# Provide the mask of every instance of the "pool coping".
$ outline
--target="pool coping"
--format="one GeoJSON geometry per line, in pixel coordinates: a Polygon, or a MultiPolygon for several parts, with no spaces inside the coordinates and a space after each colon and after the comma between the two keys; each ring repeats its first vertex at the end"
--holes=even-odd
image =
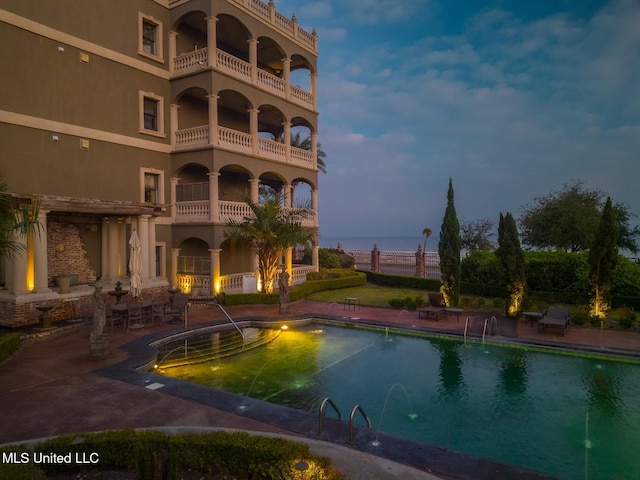
{"type": "MultiPolygon", "coordinates": [[[[393,436],[353,423],[353,443],[349,443],[349,423],[329,417],[323,418],[323,435],[318,437],[318,415],[167,377],[162,377],[161,381],[154,381],[154,372],[144,372],[139,369],[153,365],[157,357],[157,349],[151,345],[161,340],[200,330],[233,328],[228,322],[212,321],[187,328],[177,327],[173,330],[152,333],[124,344],[120,348],[129,354],[128,358],[116,364],[94,370],[95,374],[145,388],[157,388],[159,392],[243,417],[269,424],[309,439],[320,440],[348,447],[437,475],[452,476],[462,479],[486,480],[498,478],[517,478],[527,480],[546,480],[557,478],[548,474],[506,464],[433,445],[393,436]],[[378,440],[379,446],[373,446],[373,440],[378,440]]],[[[422,334],[442,338],[461,339],[460,333],[414,326],[410,328],[378,321],[351,317],[307,314],[294,317],[274,319],[256,316],[236,318],[235,322],[241,326],[272,327],[276,326],[308,323],[314,321],[327,324],[359,328],[382,329],[408,334],[422,334]]],[[[495,338],[485,344],[538,348],[559,353],[561,348],[551,348],[541,342],[514,342],[513,337],[505,340],[495,338]]],[[[615,349],[598,349],[596,353],[611,359],[629,358],[628,352],[615,349]]],[[[568,348],[573,352],[584,349],[568,348]]],[[[477,338],[468,340],[480,343],[477,338]]],[[[630,355],[637,359],[640,355],[630,355]]]]}

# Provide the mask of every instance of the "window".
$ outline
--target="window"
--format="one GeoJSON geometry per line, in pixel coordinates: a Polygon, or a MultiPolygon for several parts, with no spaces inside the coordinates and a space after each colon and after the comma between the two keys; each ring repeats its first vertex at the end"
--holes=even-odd
{"type": "Polygon", "coordinates": [[[139,12],[139,37],[138,52],[139,54],[157,61],[163,61],[163,44],[162,23],[151,16],[139,12]]]}
{"type": "Polygon", "coordinates": [[[148,130],[157,131],[159,130],[158,115],[158,100],[146,97],[145,96],[143,103],[144,129],[148,130]]]}
{"type": "Polygon", "coordinates": [[[159,203],[159,175],[151,173],[144,173],[144,197],[145,203],[152,203],[156,204],[159,203]]]}
{"type": "Polygon", "coordinates": [[[150,168],[143,168],[140,169],[140,181],[141,201],[144,203],[161,204],[161,205],[165,203],[164,187],[164,172],[161,170],[150,168]]]}
{"type": "Polygon", "coordinates": [[[139,91],[139,105],[140,111],[139,130],[140,132],[164,138],[164,99],[156,94],[149,92],[139,91]]]}

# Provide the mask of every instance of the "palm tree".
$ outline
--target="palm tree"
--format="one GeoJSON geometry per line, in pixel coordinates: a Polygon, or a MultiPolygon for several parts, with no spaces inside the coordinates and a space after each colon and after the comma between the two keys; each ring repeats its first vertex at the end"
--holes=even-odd
{"type": "Polygon", "coordinates": [[[426,252],[426,248],[427,240],[432,234],[432,230],[429,228],[424,228],[421,234],[425,236],[425,239],[423,248],[423,252],[426,252]]]}
{"type": "Polygon", "coordinates": [[[281,196],[277,195],[267,199],[265,203],[260,204],[247,200],[252,214],[241,221],[230,220],[224,233],[225,238],[238,240],[245,244],[253,247],[258,258],[258,270],[261,281],[261,292],[270,294],[273,290],[274,282],[282,252],[287,248],[302,244],[307,244],[314,234],[314,230],[308,227],[303,226],[301,222],[311,214],[311,210],[304,208],[289,209],[283,206],[280,200],[281,196]]]}
{"type": "Polygon", "coordinates": [[[16,242],[14,238],[14,234],[25,235],[40,229],[40,224],[38,220],[39,208],[38,202],[33,202],[27,205],[18,203],[16,199],[8,193],[8,188],[6,183],[0,178],[0,258],[14,254],[24,247],[22,244],[16,242]]]}
{"type": "MultiPolygon", "coordinates": [[[[305,139],[301,140],[301,132],[296,132],[291,138],[291,146],[299,148],[310,151],[312,150],[311,137],[307,136],[305,139]]],[[[326,158],[326,154],[321,148],[321,144],[317,142],[317,166],[319,171],[326,174],[326,165],[324,159],[326,158]]]]}

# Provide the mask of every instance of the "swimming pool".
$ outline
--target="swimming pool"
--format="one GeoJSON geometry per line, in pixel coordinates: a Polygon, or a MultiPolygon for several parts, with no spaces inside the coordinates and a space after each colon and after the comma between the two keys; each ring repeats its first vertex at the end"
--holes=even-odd
{"type": "Polygon", "coordinates": [[[236,355],[196,364],[160,369],[164,374],[238,394],[315,413],[324,398],[329,397],[345,412],[358,403],[371,419],[373,429],[569,479],[636,478],[640,465],[637,447],[640,441],[640,365],[493,346],[471,345],[444,338],[418,338],[313,324],[281,332],[277,338],[261,347],[236,355]]]}

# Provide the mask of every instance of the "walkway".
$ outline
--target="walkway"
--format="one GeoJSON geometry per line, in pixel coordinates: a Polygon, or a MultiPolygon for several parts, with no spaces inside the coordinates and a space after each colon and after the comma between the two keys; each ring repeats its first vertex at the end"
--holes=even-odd
{"type": "MultiPolygon", "coordinates": [[[[266,421],[258,421],[170,395],[100,376],[91,372],[124,361],[128,355],[118,347],[149,334],[175,328],[175,325],[162,324],[150,328],[124,333],[121,328],[115,328],[111,336],[111,351],[108,359],[96,360],[89,357],[89,325],[81,325],[40,338],[29,338],[17,354],[0,365],[2,427],[0,431],[0,444],[77,432],[138,427],[210,427],[240,429],[271,434],[297,435],[266,421]]],[[[441,473],[436,477],[428,473],[344,447],[312,440],[313,452],[330,456],[337,467],[344,471],[349,479],[393,479],[476,478],[477,471],[456,472],[455,477],[441,473]]],[[[437,331],[463,333],[466,313],[457,321],[455,316],[440,321],[418,320],[417,313],[379,308],[365,307],[355,310],[344,310],[342,305],[321,303],[302,300],[291,305],[290,314],[342,317],[406,328],[428,328],[437,331]]],[[[553,345],[592,347],[598,351],[613,350],[640,352],[640,333],[571,327],[564,337],[551,334],[538,334],[536,329],[521,321],[516,324],[518,339],[553,345]]],[[[249,317],[280,318],[277,306],[228,306],[228,311],[233,318],[249,317]]],[[[226,320],[218,307],[198,306],[191,309],[188,316],[189,326],[216,320],[226,320]]],[[[498,318],[498,328],[510,320],[498,318]]],[[[482,314],[470,318],[482,322],[482,314]]],[[[535,475],[527,478],[543,478],[535,475]]]]}

